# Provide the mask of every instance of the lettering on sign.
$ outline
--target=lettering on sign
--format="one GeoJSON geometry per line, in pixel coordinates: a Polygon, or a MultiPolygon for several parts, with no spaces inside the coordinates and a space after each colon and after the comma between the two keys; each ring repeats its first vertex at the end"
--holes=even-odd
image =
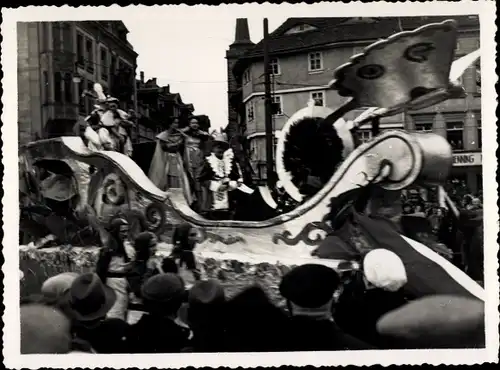
{"type": "Polygon", "coordinates": [[[461,153],[459,154],[453,154],[453,166],[459,167],[464,166],[478,166],[482,165],[482,154],[480,153],[461,153]]]}

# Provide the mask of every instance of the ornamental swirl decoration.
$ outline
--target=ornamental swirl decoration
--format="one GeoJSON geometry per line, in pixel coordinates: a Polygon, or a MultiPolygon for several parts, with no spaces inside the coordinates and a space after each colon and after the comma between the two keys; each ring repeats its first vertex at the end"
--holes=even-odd
{"type": "Polygon", "coordinates": [[[274,244],[278,244],[280,240],[289,246],[296,245],[300,242],[302,242],[309,246],[317,246],[326,238],[318,233],[314,239],[310,237],[312,232],[322,231],[327,234],[333,232],[333,229],[324,221],[319,222],[314,222],[306,224],[304,228],[299,233],[296,237],[292,237],[291,231],[286,230],[281,233],[277,233],[273,235],[272,240],[274,244]]]}

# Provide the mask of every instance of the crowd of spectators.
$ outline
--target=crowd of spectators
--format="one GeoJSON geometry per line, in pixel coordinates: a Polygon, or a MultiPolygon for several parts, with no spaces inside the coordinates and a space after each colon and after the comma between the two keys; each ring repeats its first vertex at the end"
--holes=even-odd
{"type": "Polygon", "coordinates": [[[39,294],[21,297],[21,353],[156,353],[225,352],[321,351],[408,348],[428,348],[430,342],[436,348],[484,347],[483,306],[481,301],[451,296],[431,296],[415,299],[404,294],[407,277],[405,266],[397,255],[387,249],[376,249],[365,254],[360,267],[344,274],[319,264],[308,264],[296,267],[284,275],[279,285],[279,291],[287,307],[276,306],[260,285],[250,285],[229,298],[221,282],[201,277],[193,251],[195,244],[190,226],[181,226],[175,234],[173,252],[160,262],[152,258],[157,244],[156,236],[148,232],[140,233],[132,243],[127,242],[127,222],[121,218],[113,222],[109,245],[102,249],[95,272],[61,274],[45,280],[39,294]],[[133,323],[129,319],[132,310],[141,310],[141,317],[133,323]],[[188,285],[179,270],[188,271],[194,279],[188,285]],[[140,308],[134,307],[132,296],[139,300],[140,308]],[[465,314],[468,320],[450,320],[465,314]]]}

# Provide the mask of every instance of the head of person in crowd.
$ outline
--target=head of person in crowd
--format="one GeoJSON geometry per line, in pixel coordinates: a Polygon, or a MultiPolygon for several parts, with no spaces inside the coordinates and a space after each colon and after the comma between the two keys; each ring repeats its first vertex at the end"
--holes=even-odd
{"type": "Polygon", "coordinates": [[[479,198],[473,198],[471,201],[471,206],[476,209],[478,209],[482,208],[482,206],[481,202],[479,198]]]}
{"type": "Polygon", "coordinates": [[[110,239],[108,243],[108,246],[112,252],[116,255],[123,256],[127,262],[129,259],[125,246],[125,241],[129,238],[130,224],[126,219],[122,217],[117,217],[112,219],[109,225],[108,230],[110,235],[110,239]]]}
{"type": "Polygon", "coordinates": [[[91,327],[103,320],[116,301],[116,294],[113,289],[106,286],[101,280],[97,274],[93,273],[84,273],[75,278],[70,288],[66,293],[61,305],[65,313],[72,319],[73,323],[77,326],[91,327]]]}
{"type": "Polygon", "coordinates": [[[20,313],[21,335],[21,354],[65,354],[71,352],[71,327],[70,320],[60,311],[54,307],[38,304],[21,305],[20,313]]]}
{"type": "Polygon", "coordinates": [[[403,214],[411,214],[413,211],[411,204],[407,203],[406,202],[403,206],[403,214]]]}
{"type": "Polygon", "coordinates": [[[437,207],[436,206],[435,211],[436,216],[441,217],[443,217],[445,213],[443,208],[441,207],[437,207]]]}
{"type": "Polygon", "coordinates": [[[194,250],[195,247],[198,240],[198,233],[196,229],[191,224],[187,223],[183,223],[175,227],[172,240],[174,246],[179,247],[183,250],[194,250]]]}
{"type": "Polygon", "coordinates": [[[216,326],[220,324],[219,321],[223,318],[226,299],[225,292],[223,287],[217,280],[211,279],[209,280],[199,281],[195,283],[188,293],[188,302],[187,317],[188,323],[193,330],[202,329],[207,326],[216,326]]]}
{"type": "Polygon", "coordinates": [[[281,295],[286,299],[289,312],[293,316],[305,316],[320,319],[327,319],[331,318],[332,307],[334,295],[340,284],[340,279],[337,273],[331,268],[317,264],[306,264],[294,268],[283,277],[279,288],[281,295]]]}
{"type": "Polygon", "coordinates": [[[424,208],[423,204],[419,202],[420,203],[416,203],[414,209],[414,213],[420,213],[424,212],[424,208]]]}
{"type": "Polygon", "coordinates": [[[66,295],[70,289],[74,281],[78,276],[78,274],[73,272],[65,272],[49,278],[42,284],[41,291],[46,303],[55,305],[59,304],[66,295]]]}
{"type": "Polygon", "coordinates": [[[158,242],[158,238],[154,233],[150,232],[141,232],[136,238],[134,242],[135,255],[135,259],[139,261],[146,261],[155,253],[158,242]]]}
{"type": "Polygon", "coordinates": [[[369,251],[364,257],[362,267],[365,285],[365,289],[371,289],[376,288],[391,292],[395,292],[401,289],[407,282],[407,276],[405,267],[401,259],[393,252],[382,248],[369,251]]]}
{"type": "Polygon", "coordinates": [[[252,285],[245,288],[229,300],[227,301],[226,306],[224,322],[226,326],[226,343],[230,351],[246,352],[284,350],[286,345],[286,330],[288,322],[286,314],[279,308],[272,303],[269,297],[260,285],[252,285]]]}
{"type": "Polygon", "coordinates": [[[185,297],[185,285],[181,277],[172,273],[165,273],[156,275],[148,279],[143,285],[141,289],[141,293],[146,310],[153,315],[175,319],[177,316],[178,311],[185,297]]]}

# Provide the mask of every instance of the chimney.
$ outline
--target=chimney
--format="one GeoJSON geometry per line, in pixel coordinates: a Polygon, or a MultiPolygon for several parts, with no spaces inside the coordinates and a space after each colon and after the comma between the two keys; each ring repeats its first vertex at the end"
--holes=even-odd
{"type": "Polygon", "coordinates": [[[152,80],[152,84],[153,86],[157,86],[157,78],[153,78],[152,80]]]}
{"type": "Polygon", "coordinates": [[[141,71],[140,74],[140,78],[141,84],[144,84],[144,71],[141,71]]]}
{"type": "Polygon", "coordinates": [[[235,35],[235,39],[232,45],[242,45],[253,44],[250,38],[248,22],[247,18],[237,18],[236,21],[235,35]]]}

